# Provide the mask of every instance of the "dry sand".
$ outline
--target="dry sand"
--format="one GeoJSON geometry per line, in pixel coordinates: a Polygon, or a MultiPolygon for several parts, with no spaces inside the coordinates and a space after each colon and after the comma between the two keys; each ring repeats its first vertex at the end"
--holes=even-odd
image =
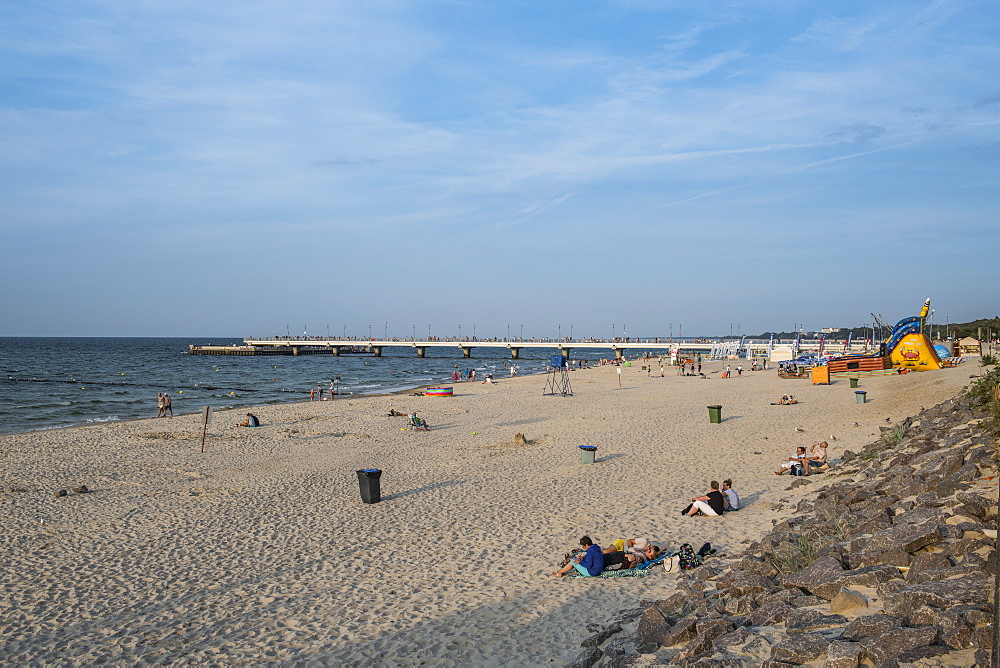
{"type": "Polygon", "coordinates": [[[573,397],[542,396],[544,376],[458,384],[455,398],[384,396],[259,408],[261,429],[236,428],[245,411],[216,412],[203,455],[199,453],[200,416],[181,416],[0,437],[0,546],[0,654],[8,664],[211,663],[237,665],[292,661],[365,665],[561,665],[577,655],[588,624],[671,592],[675,579],[661,570],[646,578],[601,579],[550,578],[558,559],[586,533],[599,543],[641,535],[675,550],[684,541],[734,551],[772,527],[774,502],[810,493],[809,487],[787,492],[791,479],[771,472],[797,446],[830,439],[832,459],[875,439],[888,416],[894,422],[955,395],[980,368],[975,362],[940,371],[862,380],[871,402],[859,406],[846,379],[825,387],[777,377],[773,369],[722,380],[718,363],[706,365],[707,380],[673,375],[647,377],[639,362],[623,370],[621,389],[613,366],[572,372],[573,397]],[[706,492],[709,479],[733,478],[745,508],[722,518],[682,518],[678,513],[691,497],[706,492]],[[381,467],[383,502],[369,505],[360,502],[356,469],[381,467]],[[401,431],[405,419],[386,417],[390,409],[419,412],[433,426],[430,432],[401,431]],[[578,444],[599,446],[596,465],[581,465],[578,444]],[[708,404],[723,404],[724,423],[709,424],[708,404]],[[93,492],[55,498],[54,490],[88,485],[93,492]],[[768,405],[789,391],[802,402],[794,406],[768,405]],[[526,446],[511,443],[518,431],[533,441],[526,446]]]}

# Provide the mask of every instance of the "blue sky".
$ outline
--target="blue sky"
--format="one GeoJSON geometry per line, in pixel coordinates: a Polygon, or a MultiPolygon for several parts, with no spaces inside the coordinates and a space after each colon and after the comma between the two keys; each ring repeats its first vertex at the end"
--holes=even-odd
{"type": "Polygon", "coordinates": [[[267,335],[289,331],[368,333],[450,335],[505,335],[523,325],[526,335],[605,336],[627,324],[630,336],[725,334],[735,322],[743,331],[861,325],[872,311],[892,320],[915,314],[926,297],[953,322],[1000,315],[996,273],[1000,232],[1000,8],[994,0],[919,2],[428,1],[0,2],[0,216],[3,304],[0,335],[267,335]]]}

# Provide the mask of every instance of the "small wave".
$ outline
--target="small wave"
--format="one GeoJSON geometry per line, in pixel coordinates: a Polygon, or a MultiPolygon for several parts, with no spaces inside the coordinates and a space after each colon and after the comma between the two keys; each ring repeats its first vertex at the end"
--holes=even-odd
{"type": "Polygon", "coordinates": [[[92,423],[100,423],[116,421],[120,421],[120,418],[116,415],[112,415],[102,418],[89,418],[85,420],[85,422],[92,423]]]}

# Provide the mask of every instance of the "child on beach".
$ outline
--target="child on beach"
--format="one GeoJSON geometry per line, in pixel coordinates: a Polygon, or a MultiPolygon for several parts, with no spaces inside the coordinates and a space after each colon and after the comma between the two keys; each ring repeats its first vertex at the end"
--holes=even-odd
{"type": "Polygon", "coordinates": [[[586,577],[595,577],[600,575],[604,567],[604,556],[599,545],[594,544],[589,536],[583,536],[580,540],[580,546],[585,552],[584,554],[571,560],[563,568],[556,572],[552,573],[552,576],[559,577],[563,576],[571,570],[575,569],[582,575],[586,577]]]}

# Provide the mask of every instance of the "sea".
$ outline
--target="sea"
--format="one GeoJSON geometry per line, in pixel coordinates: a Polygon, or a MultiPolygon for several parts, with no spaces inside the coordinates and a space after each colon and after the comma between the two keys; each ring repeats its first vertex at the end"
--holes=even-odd
{"type": "MultiPolygon", "coordinates": [[[[491,372],[498,381],[509,376],[509,364],[516,364],[519,375],[543,373],[556,349],[524,348],[519,360],[511,360],[508,349],[475,347],[470,358],[464,358],[459,348],[429,348],[424,359],[408,348],[384,348],[382,358],[371,354],[278,356],[213,356],[188,354],[189,345],[240,345],[242,338],[38,338],[0,337],[0,433],[7,434],[151,417],[157,414],[157,393],[170,393],[175,415],[199,412],[207,405],[214,409],[247,407],[309,400],[309,390],[320,384],[326,392],[332,379],[337,381],[338,397],[388,393],[437,384],[452,385],[452,371],[475,369],[479,380],[491,372]]],[[[574,350],[573,360],[594,360],[609,356],[610,350],[574,350]]]]}

